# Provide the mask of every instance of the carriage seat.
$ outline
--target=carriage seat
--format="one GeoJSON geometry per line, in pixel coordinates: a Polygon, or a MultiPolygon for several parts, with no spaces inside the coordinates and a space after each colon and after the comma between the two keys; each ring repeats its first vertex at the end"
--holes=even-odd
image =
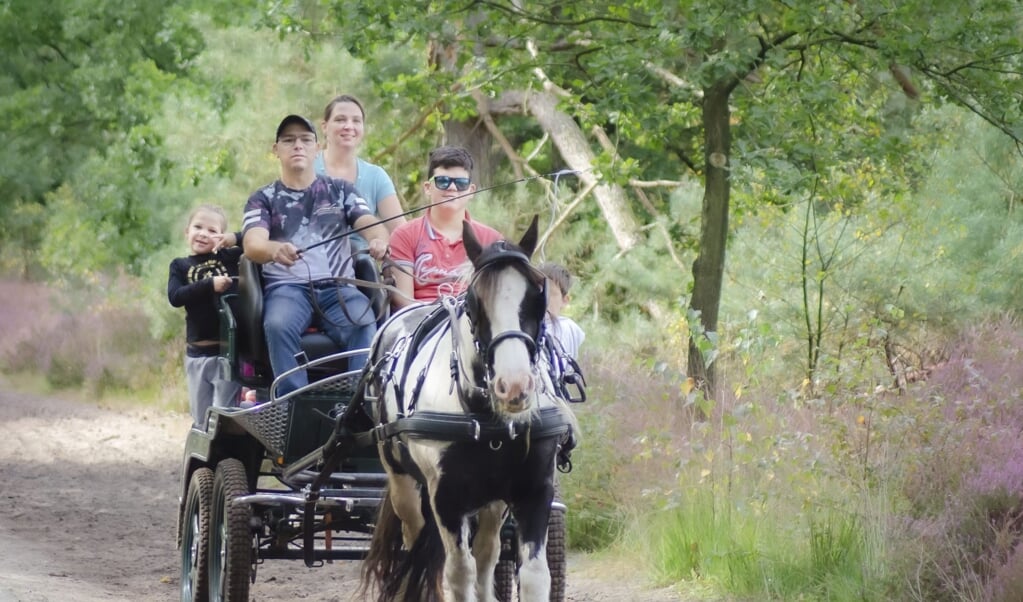
{"type": "MultiPolygon", "coordinates": [[[[263,286],[261,266],[243,256],[240,260],[239,269],[238,297],[232,308],[236,325],[236,344],[235,371],[237,380],[248,387],[268,387],[273,379],[263,328],[263,286]]],[[[325,333],[319,330],[312,329],[301,337],[301,348],[310,361],[341,351],[325,333]]],[[[385,289],[359,285],[358,289],[369,298],[371,307],[379,322],[386,318],[390,306],[385,289]]],[[[354,270],[356,279],[372,282],[380,282],[378,269],[374,261],[369,255],[360,253],[354,256],[354,270]]],[[[343,359],[321,365],[310,371],[310,382],[317,379],[316,371],[322,372],[320,377],[347,370],[347,361],[343,359]]]]}

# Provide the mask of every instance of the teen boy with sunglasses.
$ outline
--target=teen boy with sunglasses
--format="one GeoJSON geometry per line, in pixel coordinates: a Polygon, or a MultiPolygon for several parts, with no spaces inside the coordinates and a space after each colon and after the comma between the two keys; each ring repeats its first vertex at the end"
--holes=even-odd
{"type": "Polygon", "coordinates": [[[429,205],[423,215],[400,226],[392,232],[389,242],[391,258],[400,269],[392,270],[396,288],[403,294],[391,296],[392,307],[398,308],[417,302],[432,302],[443,294],[456,294],[461,292],[460,278],[470,268],[462,239],[463,220],[469,222],[477,239],[483,247],[505,238],[497,230],[471,219],[466,209],[477,187],[472,181],[473,158],[463,147],[443,146],[430,152],[426,181],[423,186],[429,205]]]}

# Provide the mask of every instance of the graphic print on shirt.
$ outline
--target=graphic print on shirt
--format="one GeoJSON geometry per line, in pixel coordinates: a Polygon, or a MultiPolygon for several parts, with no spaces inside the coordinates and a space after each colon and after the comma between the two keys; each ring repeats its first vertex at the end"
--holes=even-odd
{"type": "Polygon", "coordinates": [[[208,278],[219,276],[229,276],[227,269],[219,259],[212,258],[189,267],[186,278],[189,284],[198,282],[208,278]]]}
{"type": "Polygon", "coordinates": [[[417,282],[421,284],[433,284],[457,281],[466,270],[467,262],[452,269],[446,269],[445,266],[436,264],[434,260],[434,254],[430,252],[423,252],[415,258],[413,269],[413,274],[417,282]]]}
{"type": "Polygon", "coordinates": [[[351,231],[351,226],[360,216],[370,214],[365,200],[359,196],[350,184],[324,176],[318,176],[309,187],[303,190],[291,190],[278,181],[262,189],[246,206],[245,227],[260,226],[269,228],[271,241],[287,241],[302,250],[301,260],[289,268],[271,263],[263,266],[263,275],[267,283],[288,282],[303,282],[338,277],[351,277],[354,273],[349,258],[351,254],[349,237],[344,235],[351,231]]]}

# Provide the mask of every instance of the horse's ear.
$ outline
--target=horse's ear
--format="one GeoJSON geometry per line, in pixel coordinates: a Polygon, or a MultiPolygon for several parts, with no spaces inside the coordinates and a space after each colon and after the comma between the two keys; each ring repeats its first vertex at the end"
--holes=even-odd
{"type": "Polygon", "coordinates": [[[519,245],[527,256],[532,256],[536,246],[538,238],[538,215],[534,214],[530,225],[520,241],[519,245]]]}
{"type": "Polygon", "coordinates": [[[463,244],[466,251],[467,255],[471,262],[475,264],[476,260],[482,252],[482,247],[475,235],[475,234],[469,222],[466,219],[463,223],[463,244]]]}

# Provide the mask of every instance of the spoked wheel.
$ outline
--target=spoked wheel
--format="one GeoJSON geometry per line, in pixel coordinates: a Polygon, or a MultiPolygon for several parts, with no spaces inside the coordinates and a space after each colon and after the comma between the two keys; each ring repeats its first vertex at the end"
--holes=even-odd
{"type": "Polygon", "coordinates": [[[181,552],[181,602],[207,602],[209,598],[208,563],[211,511],[211,496],[213,488],[214,472],[208,468],[199,468],[192,475],[187,492],[184,513],[182,519],[180,548],[181,552]]]}
{"type": "Polygon", "coordinates": [[[247,476],[243,465],[238,459],[228,458],[217,465],[213,483],[212,500],[212,528],[210,538],[209,573],[210,581],[210,600],[214,602],[244,602],[248,600],[252,560],[251,556],[252,538],[249,523],[251,512],[248,506],[232,504],[235,498],[249,493],[247,476]]]}

